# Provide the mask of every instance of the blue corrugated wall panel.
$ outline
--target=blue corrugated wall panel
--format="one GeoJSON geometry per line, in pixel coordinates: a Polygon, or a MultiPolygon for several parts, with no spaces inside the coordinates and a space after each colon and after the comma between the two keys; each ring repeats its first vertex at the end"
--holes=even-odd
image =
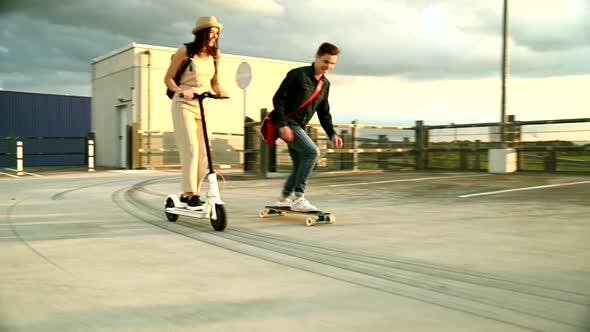
{"type": "MultiPolygon", "coordinates": [[[[91,105],[91,97],[42,94],[7,91],[0,91],[0,136],[37,137],[80,137],[80,139],[23,139],[24,160],[25,166],[68,165],[83,165],[86,161],[84,154],[86,148],[84,139],[90,131],[91,105]],[[28,155],[32,153],[72,153],[70,152],[81,153],[81,155],[28,155]]],[[[0,140],[0,153],[16,153],[15,141],[0,140]]],[[[0,155],[0,166],[12,166],[16,164],[14,156],[8,156],[0,155]]]]}

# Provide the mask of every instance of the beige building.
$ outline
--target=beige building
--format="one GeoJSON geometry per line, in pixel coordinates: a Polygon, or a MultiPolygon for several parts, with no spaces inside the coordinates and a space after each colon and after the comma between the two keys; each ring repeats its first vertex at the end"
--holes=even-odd
{"type": "MultiPolygon", "coordinates": [[[[165,93],[164,76],[175,48],[162,47],[132,43],[133,44],[92,60],[92,108],[91,129],[95,134],[96,148],[95,153],[97,165],[102,166],[127,168],[178,165],[178,159],[172,134],[172,121],[170,111],[170,101],[165,93]]],[[[243,162],[242,158],[244,123],[245,116],[259,121],[261,108],[272,109],[272,97],[282,80],[290,69],[310,64],[225,54],[221,54],[219,79],[223,89],[228,92],[230,100],[211,100],[206,107],[206,120],[212,146],[214,163],[238,165],[243,162]]]]}

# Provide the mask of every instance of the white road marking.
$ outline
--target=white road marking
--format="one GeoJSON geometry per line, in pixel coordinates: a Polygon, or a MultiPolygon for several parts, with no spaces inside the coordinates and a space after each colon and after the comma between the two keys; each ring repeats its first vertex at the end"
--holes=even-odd
{"type": "Polygon", "coordinates": [[[453,178],[472,177],[489,176],[492,174],[477,174],[475,175],[466,175],[454,176],[434,177],[418,178],[406,179],[390,180],[380,181],[368,182],[364,182],[345,184],[338,184],[328,185],[331,187],[335,187],[356,186],[363,185],[378,184],[391,183],[402,182],[423,181],[427,180],[448,179],[453,178]]]}
{"type": "Polygon", "coordinates": [[[121,170],[109,170],[108,172],[116,173],[133,174],[141,174],[156,173],[160,173],[162,172],[158,170],[146,169],[123,169],[121,170]]]}
{"type": "Polygon", "coordinates": [[[510,189],[495,191],[470,194],[458,196],[458,197],[462,198],[466,198],[480,196],[491,195],[511,192],[520,191],[532,190],[539,189],[555,187],[575,185],[582,184],[590,183],[590,181],[581,181],[579,182],[565,183],[539,186],[527,187],[520,188],[510,189]]]}
{"type": "MultiPolygon", "coordinates": [[[[23,172],[23,174],[26,174],[34,176],[42,177],[42,175],[37,174],[33,173],[23,172]]],[[[17,172],[17,170],[15,169],[6,168],[4,169],[12,171],[17,172]]]]}
{"type": "Polygon", "coordinates": [[[20,176],[13,175],[8,173],[0,172],[0,174],[6,175],[6,176],[18,178],[20,176]]]}

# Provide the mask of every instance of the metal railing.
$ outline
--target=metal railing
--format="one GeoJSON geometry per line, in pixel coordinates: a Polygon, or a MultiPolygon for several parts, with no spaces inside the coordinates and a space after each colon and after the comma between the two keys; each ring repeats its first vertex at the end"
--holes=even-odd
{"type": "MultiPolygon", "coordinates": [[[[417,120],[414,126],[361,124],[354,120],[351,124],[334,124],[336,132],[343,137],[344,145],[342,149],[333,149],[319,124],[308,125],[307,131],[320,149],[321,155],[316,166],[317,171],[348,171],[378,169],[383,170],[428,169],[488,170],[488,150],[502,147],[500,122],[463,124],[429,125],[417,120]]],[[[518,152],[518,170],[545,171],[590,172],[590,118],[524,121],[517,121],[510,115],[504,129],[506,147],[513,148],[518,152]]],[[[261,140],[258,133],[260,122],[247,118],[244,127],[244,133],[215,133],[210,134],[214,162],[241,168],[247,173],[257,173],[265,177],[268,172],[286,171],[292,168],[287,145],[279,139],[274,147],[266,146],[261,140]]],[[[143,132],[136,129],[137,151],[140,167],[179,167],[179,160],[172,132],[143,132]]],[[[266,109],[261,109],[261,119],[266,115],[266,109]]]]}
{"type": "MultiPolygon", "coordinates": [[[[177,168],[181,166],[173,132],[161,131],[147,131],[137,130],[133,133],[134,137],[131,141],[136,140],[135,159],[133,168],[177,168]]],[[[209,134],[211,150],[215,164],[222,165],[229,167],[235,167],[243,164],[243,153],[242,146],[244,139],[244,134],[213,132],[209,134]]]]}
{"type": "Polygon", "coordinates": [[[87,165],[88,145],[88,141],[93,139],[92,132],[87,136],[70,136],[66,137],[52,136],[0,136],[0,166],[11,166],[17,164],[17,142],[22,142],[23,153],[23,158],[28,166],[67,165],[87,165]],[[67,158],[67,156],[79,156],[79,158],[67,158]]]}
{"type": "MultiPolygon", "coordinates": [[[[317,166],[318,171],[373,169],[391,170],[408,169],[439,169],[488,170],[488,150],[502,147],[499,123],[452,124],[446,125],[426,125],[421,121],[417,121],[415,126],[375,125],[365,125],[354,122],[350,124],[336,124],[335,127],[344,140],[345,148],[338,150],[331,148],[319,125],[308,126],[308,133],[320,148],[321,156],[317,166]]],[[[513,116],[509,116],[504,131],[506,146],[518,152],[518,170],[547,171],[590,172],[590,118],[524,121],[516,121],[513,116]]],[[[291,168],[286,145],[280,139],[276,147],[262,147],[257,156],[251,148],[250,158],[245,158],[247,163],[251,164],[247,169],[253,170],[257,167],[260,174],[291,168]]],[[[257,132],[260,122],[249,122],[245,132],[257,132]]]]}
{"type": "MultiPolygon", "coordinates": [[[[505,135],[506,147],[513,148],[517,151],[518,169],[522,171],[557,171],[590,172],[590,118],[586,118],[551,120],[517,121],[511,115],[505,127],[505,135]]],[[[498,123],[480,123],[473,124],[426,126],[430,136],[429,146],[424,149],[429,153],[428,168],[487,169],[487,153],[489,149],[500,148],[500,132],[498,123]],[[471,132],[460,132],[467,128],[476,128],[471,132]],[[481,132],[484,127],[488,132],[481,132]]]]}

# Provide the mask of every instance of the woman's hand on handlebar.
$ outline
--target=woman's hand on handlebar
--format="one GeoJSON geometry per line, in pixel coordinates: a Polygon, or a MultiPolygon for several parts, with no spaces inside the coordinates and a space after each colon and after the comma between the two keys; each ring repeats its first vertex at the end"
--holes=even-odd
{"type": "Polygon", "coordinates": [[[218,90],[220,91],[216,92],[216,95],[220,97],[228,97],[228,93],[227,92],[223,90],[218,90]]]}
{"type": "Polygon", "coordinates": [[[185,89],[187,90],[183,90],[180,94],[181,97],[187,99],[192,99],[194,98],[194,94],[192,90],[193,89],[185,89]]]}

